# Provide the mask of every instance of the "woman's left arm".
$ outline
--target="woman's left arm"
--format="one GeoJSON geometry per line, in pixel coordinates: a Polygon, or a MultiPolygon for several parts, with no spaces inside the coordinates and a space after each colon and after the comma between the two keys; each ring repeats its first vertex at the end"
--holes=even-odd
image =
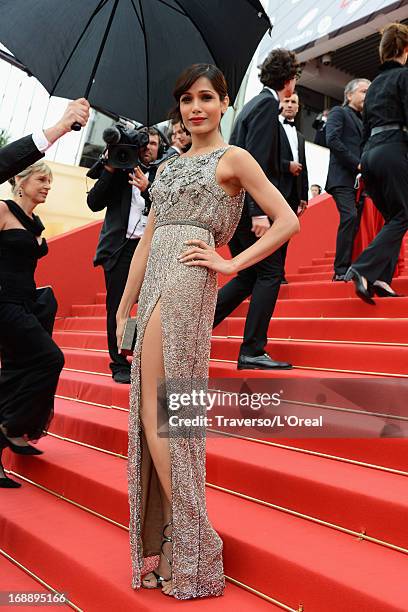
{"type": "Polygon", "coordinates": [[[179,260],[187,265],[204,266],[224,274],[235,274],[241,270],[253,265],[275,251],[299,231],[300,227],[297,217],[278,190],[270,182],[257,162],[249,153],[242,149],[235,147],[223,156],[219,163],[223,165],[217,171],[217,177],[221,185],[237,192],[241,188],[250,193],[253,198],[266,214],[273,222],[272,226],[252,245],[230,260],[225,260],[211,247],[203,241],[196,240],[188,241],[191,247],[180,256],[179,260]]]}

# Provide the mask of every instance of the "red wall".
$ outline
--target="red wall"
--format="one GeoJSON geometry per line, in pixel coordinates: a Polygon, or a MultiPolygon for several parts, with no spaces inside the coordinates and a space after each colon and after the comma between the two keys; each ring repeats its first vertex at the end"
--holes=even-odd
{"type": "Polygon", "coordinates": [[[306,211],[300,218],[301,230],[290,242],[288,249],[286,264],[286,272],[290,274],[297,273],[299,266],[306,265],[310,265],[313,258],[323,258],[325,251],[335,251],[337,229],[339,222],[339,215],[332,197],[325,193],[315,198],[306,211]]]}
{"type": "Polygon", "coordinates": [[[70,314],[72,304],[88,303],[95,303],[95,293],[105,290],[103,272],[101,267],[93,268],[93,260],[102,222],[98,221],[53,238],[49,240],[49,254],[39,261],[36,276],[37,286],[52,285],[59,304],[58,316],[65,316],[70,314]]]}
{"type": "MultiPolygon", "coordinates": [[[[101,267],[94,268],[92,264],[102,222],[98,221],[49,240],[49,254],[39,262],[36,277],[37,286],[52,285],[59,303],[59,316],[69,315],[72,304],[95,303],[95,293],[105,291],[103,272],[101,267]]],[[[297,273],[299,266],[311,264],[312,258],[323,257],[326,250],[335,250],[335,242],[338,223],[338,212],[331,197],[325,194],[315,199],[301,218],[301,232],[292,239],[288,251],[286,269],[287,273],[297,273]]],[[[222,254],[228,257],[228,249],[221,249],[222,254]]]]}

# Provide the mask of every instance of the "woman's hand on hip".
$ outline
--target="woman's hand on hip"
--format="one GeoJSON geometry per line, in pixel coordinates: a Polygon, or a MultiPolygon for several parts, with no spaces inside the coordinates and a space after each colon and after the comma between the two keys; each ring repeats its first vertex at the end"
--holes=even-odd
{"type": "Polygon", "coordinates": [[[234,273],[234,267],[232,261],[225,259],[216,252],[215,248],[210,246],[202,240],[190,240],[184,243],[190,247],[177,258],[180,262],[187,266],[205,267],[222,274],[229,275],[234,273]]]}

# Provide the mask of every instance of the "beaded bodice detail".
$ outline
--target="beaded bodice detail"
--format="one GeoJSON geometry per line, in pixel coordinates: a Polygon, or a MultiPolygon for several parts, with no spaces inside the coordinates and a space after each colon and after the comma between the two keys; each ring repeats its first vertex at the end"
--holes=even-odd
{"type": "Polygon", "coordinates": [[[234,196],[228,195],[216,180],[216,171],[219,160],[229,147],[223,147],[206,154],[191,156],[183,156],[171,158],[153,184],[150,190],[155,214],[156,222],[170,222],[183,220],[195,221],[209,227],[214,237],[216,247],[223,245],[230,240],[242,213],[244,194],[243,190],[234,196]]]}

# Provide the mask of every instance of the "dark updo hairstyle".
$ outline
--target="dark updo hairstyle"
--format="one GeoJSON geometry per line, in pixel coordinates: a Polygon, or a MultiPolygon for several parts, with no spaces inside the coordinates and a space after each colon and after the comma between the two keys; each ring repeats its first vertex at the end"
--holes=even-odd
{"type": "Polygon", "coordinates": [[[260,71],[259,77],[262,84],[277,91],[283,90],[286,82],[292,80],[294,77],[299,78],[301,73],[301,68],[295,53],[286,49],[278,48],[270,52],[270,53],[259,67],[260,71]]]}
{"type": "Polygon", "coordinates": [[[224,75],[220,69],[213,64],[198,63],[192,65],[183,71],[177,80],[173,93],[177,105],[170,111],[169,116],[173,123],[180,122],[184,130],[185,129],[180,110],[180,100],[182,95],[187,92],[200,77],[204,77],[208,79],[219,96],[222,102],[228,94],[227,84],[224,75]]]}
{"type": "Polygon", "coordinates": [[[392,60],[401,56],[408,45],[408,26],[395,22],[384,27],[381,32],[382,37],[379,48],[380,59],[381,63],[392,60]]]}

